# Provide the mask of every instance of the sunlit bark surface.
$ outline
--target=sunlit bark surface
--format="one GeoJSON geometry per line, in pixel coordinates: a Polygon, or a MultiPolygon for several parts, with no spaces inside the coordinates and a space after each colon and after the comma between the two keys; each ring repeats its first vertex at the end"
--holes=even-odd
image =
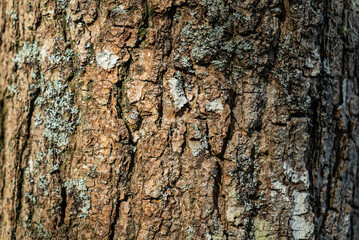
{"type": "Polygon", "coordinates": [[[359,156],[359,82],[359,1],[339,0],[243,0],[0,0],[0,239],[280,239],[359,239],[359,177],[358,172],[359,156]]]}

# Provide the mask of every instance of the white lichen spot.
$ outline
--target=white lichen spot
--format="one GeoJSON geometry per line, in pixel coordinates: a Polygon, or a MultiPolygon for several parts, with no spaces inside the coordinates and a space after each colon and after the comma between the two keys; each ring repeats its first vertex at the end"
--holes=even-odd
{"type": "Polygon", "coordinates": [[[183,88],[183,84],[181,79],[179,75],[168,80],[169,85],[170,89],[170,92],[173,98],[175,107],[176,110],[180,110],[184,105],[188,103],[188,101],[185,95],[183,88]]]}
{"type": "Polygon", "coordinates": [[[296,239],[306,239],[310,238],[310,237],[314,231],[314,226],[313,222],[309,221],[306,216],[308,215],[309,210],[308,197],[308,193],[304,192],[300,192],[296,190],[294,190],[292,194],[293,201],[294,207],[293,205],[293,210],[292,217],[290,221],[290,226],[292,230],[293,238],[296,239]]]}
{"type": "Polygon", "coordinates": [[[284,166],[284,171],[285,175],[289,178],[291,178],[294,172],[294,169],[290,166],[288,162],[285,162],[283,168],[284,166]]]}
{"type": "Polygon", "coordinates": [[[46,60],[47,56],[47,48],[46,44],[44,44],[41,49],[40,54],[41,60],[42,62],[46,60]]]}
{"type": "Polygon", "coordinates": [[[272,185],[273,189],[278,190],[282,193],[285,194],[286,192],[286,186],[281,183],[282,182],[276,181],[272,183],[272,185]]]}
{"type": "Polygon", "coordinates": [[[126,14],[126,11],[123,6],[124,5],[120,5],[112,9],[111,14],[114,15],[119,15],[126,14]]]}
{"type": "Polygon", "coordinates": [[[205,106],[205,107],[207,111],[219,113],[219,112],[223,111],[223,105],[220,99],[216,99],[213,101],[208,101],[206,105],[205,106]]]}
{"type": "Polygon", "coordinates": [[[29,160],[28,168],[29,166],[29,171],[32,172],[33,172],[34,167],[34,163],[31,157],[29,160]]]}
{"type": "Polygon", "coordinates": [[[208,231],[209,230],[207,230],[204,235],[205,239],[208,240],[212,240],[212,237],[208,231]]]}
{"type": "Polygon", "coordinates": [[[293,214],[296,215],[300,215],[304,214],[308,212],[308,206],[307,199],[308,193],[304,192],[300,192],[296,190],[294,190],[292,194],[293,199],[294,203],[294,210],[293,214]]]}
{"type": "Polygon", "coordinates": [[[314,232],[314,226],[312,222],[308,222],[304,216],[293,216],[291,220],[290,221],[290,226],[292,230],[293,238],[296,239],[310,239],[310,235],[314,232]]]}
{"type": "Polygon", "coordinates": [[[314,65],[312,60],[309,56],[306,60],[306,65],[307,67],[312,69],[313,67],[314,69],[314,65]]]}
{"type": "Polygon", "coordinates": [[[98,53],[96,57],[97,64],[104,68],[104,69],[108,70],[114,68],[118,63],[119,57],[116,55],[107,50],[104,51],[99,53],[98,53]]]}
{"type": "Polygon", "coordinates": [[[291,178],[292,182],[294,183],[298,183],[299,179],[299,177],[297,173],[294,173],[291,178]]]}
{"type": "Polygon", "coordinates": [[[59,10],[64,11],[66,10],[68,4],[68,0],[57,0],[57,6],[59,10]]]}
{"type": "Polygon", "coordinates": [[[129,116],[130,119],[137,120],[139,115],[139,112],[137,111],[132,111],[132,112],[129,116]]]}
{"type": "Polygon", "coordinates": [[[309,187],[309,174],[308,172],[304,172],[303,174],[302,172],[302,175],[299,180],[304,183],[304,184],[308,189],[309,187]]]}

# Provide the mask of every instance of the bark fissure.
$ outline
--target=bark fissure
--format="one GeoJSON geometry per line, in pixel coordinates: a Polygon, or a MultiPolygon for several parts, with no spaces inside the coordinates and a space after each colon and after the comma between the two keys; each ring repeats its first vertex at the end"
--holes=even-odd
{"type": "Polygon", "coordinates": [[[16,198],[15,205],[16,203],[15,212],[15,221],[16,223],[12,232],[12,239],[15,239],[17,227],[20,223],[19,222],[23,204],[22,203],[23,199],[24,171],[24,159],[26,163],[26,160],[24,154],[28,146],[28,142],[30,138],[32,119],[35,107],[35,101],[40,91],[36,91],[34,95],[30,101],[29,111],[27,115],[25,120],[25,124],[22,124],[16,137],[17,141],[17,146],[16,148],[18,153],[16,165],[16,181],[17,179],[16,187],[15,200],[16,198]],[[22,136],[21,129],[24,128],[24,136],[22,136]],[[20,141],[23,141],[22,146],[20,146],[20,141]]]}
{"type": "Polygon", "coordinates": [[[64,224],[66,215],[67,203],[67,198],[66,189],[67,188],[63,187],[61,189],[61,195],[62,199],[60,207],[61,207],[60,213],[61,212],[60,216],[60,220],[58,224],[59,228],[60,227],[64,224]]]}

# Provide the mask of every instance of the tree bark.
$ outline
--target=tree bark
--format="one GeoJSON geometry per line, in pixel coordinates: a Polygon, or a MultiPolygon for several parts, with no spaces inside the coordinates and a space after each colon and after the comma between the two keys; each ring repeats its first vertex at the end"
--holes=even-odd
{"type": "Polygon", "coordinates": [[[0,239],[359,239],[359,177],[358,173],[359,131],[358,117],[359,113],[359,2],[339,0],[297,1],[279,0],[267,1],[201,0],[0,0],[0,239]]]}

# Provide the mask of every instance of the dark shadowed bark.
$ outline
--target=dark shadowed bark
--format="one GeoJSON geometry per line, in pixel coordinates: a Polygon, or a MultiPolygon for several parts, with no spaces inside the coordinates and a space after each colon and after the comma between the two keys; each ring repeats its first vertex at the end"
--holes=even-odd
{"type": "Polygon", "coordinates": [[[359,239],[359,156],[359,81],[359,2],[346,0],[251,0],[0,0],[0,239],[292,239],[359,239]]]}

